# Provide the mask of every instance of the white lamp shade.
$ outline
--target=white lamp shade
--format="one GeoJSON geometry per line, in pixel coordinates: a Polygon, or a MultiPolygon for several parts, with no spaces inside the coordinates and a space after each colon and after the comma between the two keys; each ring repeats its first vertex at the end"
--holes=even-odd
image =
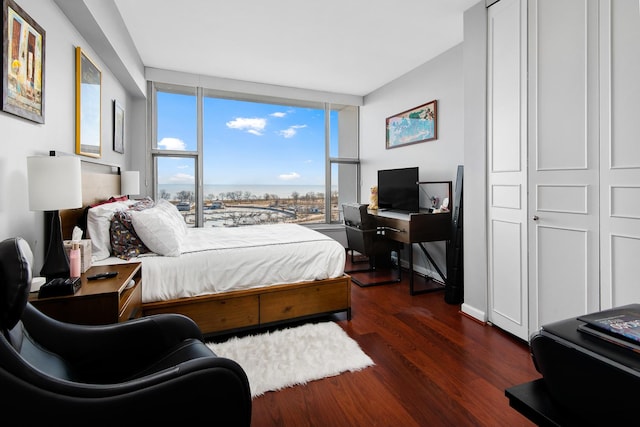
{"type": "Polygon", "coordinates": [[[125,171],[121,173],[121,195],[138,195],[140,192],[139,175],[139,171],[125,171]]]}
{"type": "Polygon", "coordinates": [[[81,163],[79,158],[70,156],[43,156],[39,157],[27,157],[27,166],[29,203],[30,211],[51,211],[76,208],[82,207],[81,163]]]}

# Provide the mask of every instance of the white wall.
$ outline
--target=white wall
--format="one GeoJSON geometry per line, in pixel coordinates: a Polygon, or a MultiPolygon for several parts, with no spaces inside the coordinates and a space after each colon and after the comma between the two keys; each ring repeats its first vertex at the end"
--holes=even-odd
{"type": "Polygon", "coordinates": [[[487,222],[486,143],[486,88],[487,44],[486,40],[487,28],[487,11],[484,3],[480,2],[466,11],[464,15],[464,77],[465,99],[464,126],[464,151],[465,155],[464,170],[464,191],[463,196],[464,214],[463,218],[464,254],[464,301],[462,311],[482,321],[487,320],[488,261],[486,227],[487,222]]]}
{"type": "MultiPolygon", "coordinates": [[[[460,44],[366,96],[360,111],[360,155],[362,176],[361,189],[361,203],[369,203],[370,187],[377,185],[377,170],[384,169],[419,166],[420,181],[452,181],[455,189],[457,166],[464,163],[464,92],[463,69],[463,45],[460,44]],[[432,100],[437,100],[437,136],[436,140],[390,149],[386,149],[385,140],[385,121],[388,117],[426,103],[432,100]]],[[[442,271],[446,272],[445,242],[434,242],[425,245],[442,271]]],[[[429,267],[428,261],[420,250],[413,250],[416,270],[438,277],[437,273],[429,267]]]]}
{"type": "Polygon", "coordinates": [[[124,155],[112,151],[112,100],[117,99],[123,106],[127,115],[125,119],[125,144],[131,140],[130,111],[131,97],[95,51],[78,32],[52,0],[20,0],[18,5],[45,30],[44,101],[45,124],[40,124],[0,111],[0,126],[2,137],[2,147],[0,151],[0,240],[17,236],[26,238],[35,254],[34,273],[39,273],[44,255],[44,213],[29,211],[27,188],[26,158],[30,155],[48,155],[49,149],[69,153],[75,153],[75,46],[81,46],[102,71],[102,162],[126,166],[129,155],[126,151],[124,155]]]}

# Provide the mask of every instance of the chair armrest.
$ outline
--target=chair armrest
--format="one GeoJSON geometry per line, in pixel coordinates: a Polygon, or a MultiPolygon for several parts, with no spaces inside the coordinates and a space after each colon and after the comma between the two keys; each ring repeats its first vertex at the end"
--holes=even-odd
{"type": "Polygon", "coordinates": [[[50,351],[68,360],[76,361],[80,360],[84,363],[101,363],[109,361],[135,358],[143,363],[148,358],[189,338],[193,338],[202,341],[202,333],[193,320],[180,314],[159,314],[131,320],[121,323],[105,325],[79,325],[58,321],[44,314],[30,304],[26,305],[22,320],[26,330],[34,339],[50,351]]]}
{"type": "Polygon", "coordinates": [[[377,233],[381,230],[380,229],[379,227],[372,229],[364,229],[357,227],[345,224],[345,228],[347,228],[358,231],[358,232],[367,233],[377,233]]]}
{"type": "Polygon", "coordinates": [[[57,380],[53,377],[40,374],[34,386],[34,379],[28,382],[0,368],[0,383],[11,392],[3,397],[3,404],[22,413],[28,412],[29,424],[49,424],[64,420],[66,425],[79,425],[91,419],[101,425],[130,423],[155,425],[172,417],[179,416],[181,423],[194,424],[202,421],[202,407],[215,416],[214,424],[249,427],[251,419],[251,398],[249,382],[243,369],[234,361],[220,357],[212,356],[185,361],[174,369],[169,369],[132,380],[109,384],[91,384],[57,380]]]}
{"type": "Polygon", "coordinates": [[[391,231],[399,233],[403,233],[407,231],[403,229],[399,229],[391,227],[386,226],[382,226],[378,228],[382,233],[383,234],[387,231],[391,231]]]}

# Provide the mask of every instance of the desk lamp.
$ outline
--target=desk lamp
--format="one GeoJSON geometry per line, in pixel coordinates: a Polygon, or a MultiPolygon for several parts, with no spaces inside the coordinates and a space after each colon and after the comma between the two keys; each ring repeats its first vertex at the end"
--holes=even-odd
{"type": "Polygon", "coordinates": [[[121,194],[129,196],[130,195],[136,195],[140,194],[139,171],[125,171],[121,173],[121,194]]]}
{"type": "Polygon", "coordinates": [[[56,156],[53,152],[50,156],[28,157],[27,164],[29,206],[31,211],[44,211],[51,216],[50,229],[50,235],[44,263],[39,275],[46,277],[47,281],[60,277],[68,278],[70,273],[69,260],[63,242],[62,230],[59,210],[64,209],[80,208],[82,203],[81,166],[79,157],[70,156],[56,156]]]}

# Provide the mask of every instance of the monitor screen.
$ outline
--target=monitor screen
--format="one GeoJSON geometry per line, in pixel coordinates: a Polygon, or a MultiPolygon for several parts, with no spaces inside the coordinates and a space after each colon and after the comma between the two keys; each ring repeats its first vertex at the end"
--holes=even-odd
{"type": "Polygon", "coordinates": [[[378,207],[382,210],[393,210],[411,212],[419,212],[419,204],[418,167],[411,167],[409,168],[378,170],[378,207]]]}

